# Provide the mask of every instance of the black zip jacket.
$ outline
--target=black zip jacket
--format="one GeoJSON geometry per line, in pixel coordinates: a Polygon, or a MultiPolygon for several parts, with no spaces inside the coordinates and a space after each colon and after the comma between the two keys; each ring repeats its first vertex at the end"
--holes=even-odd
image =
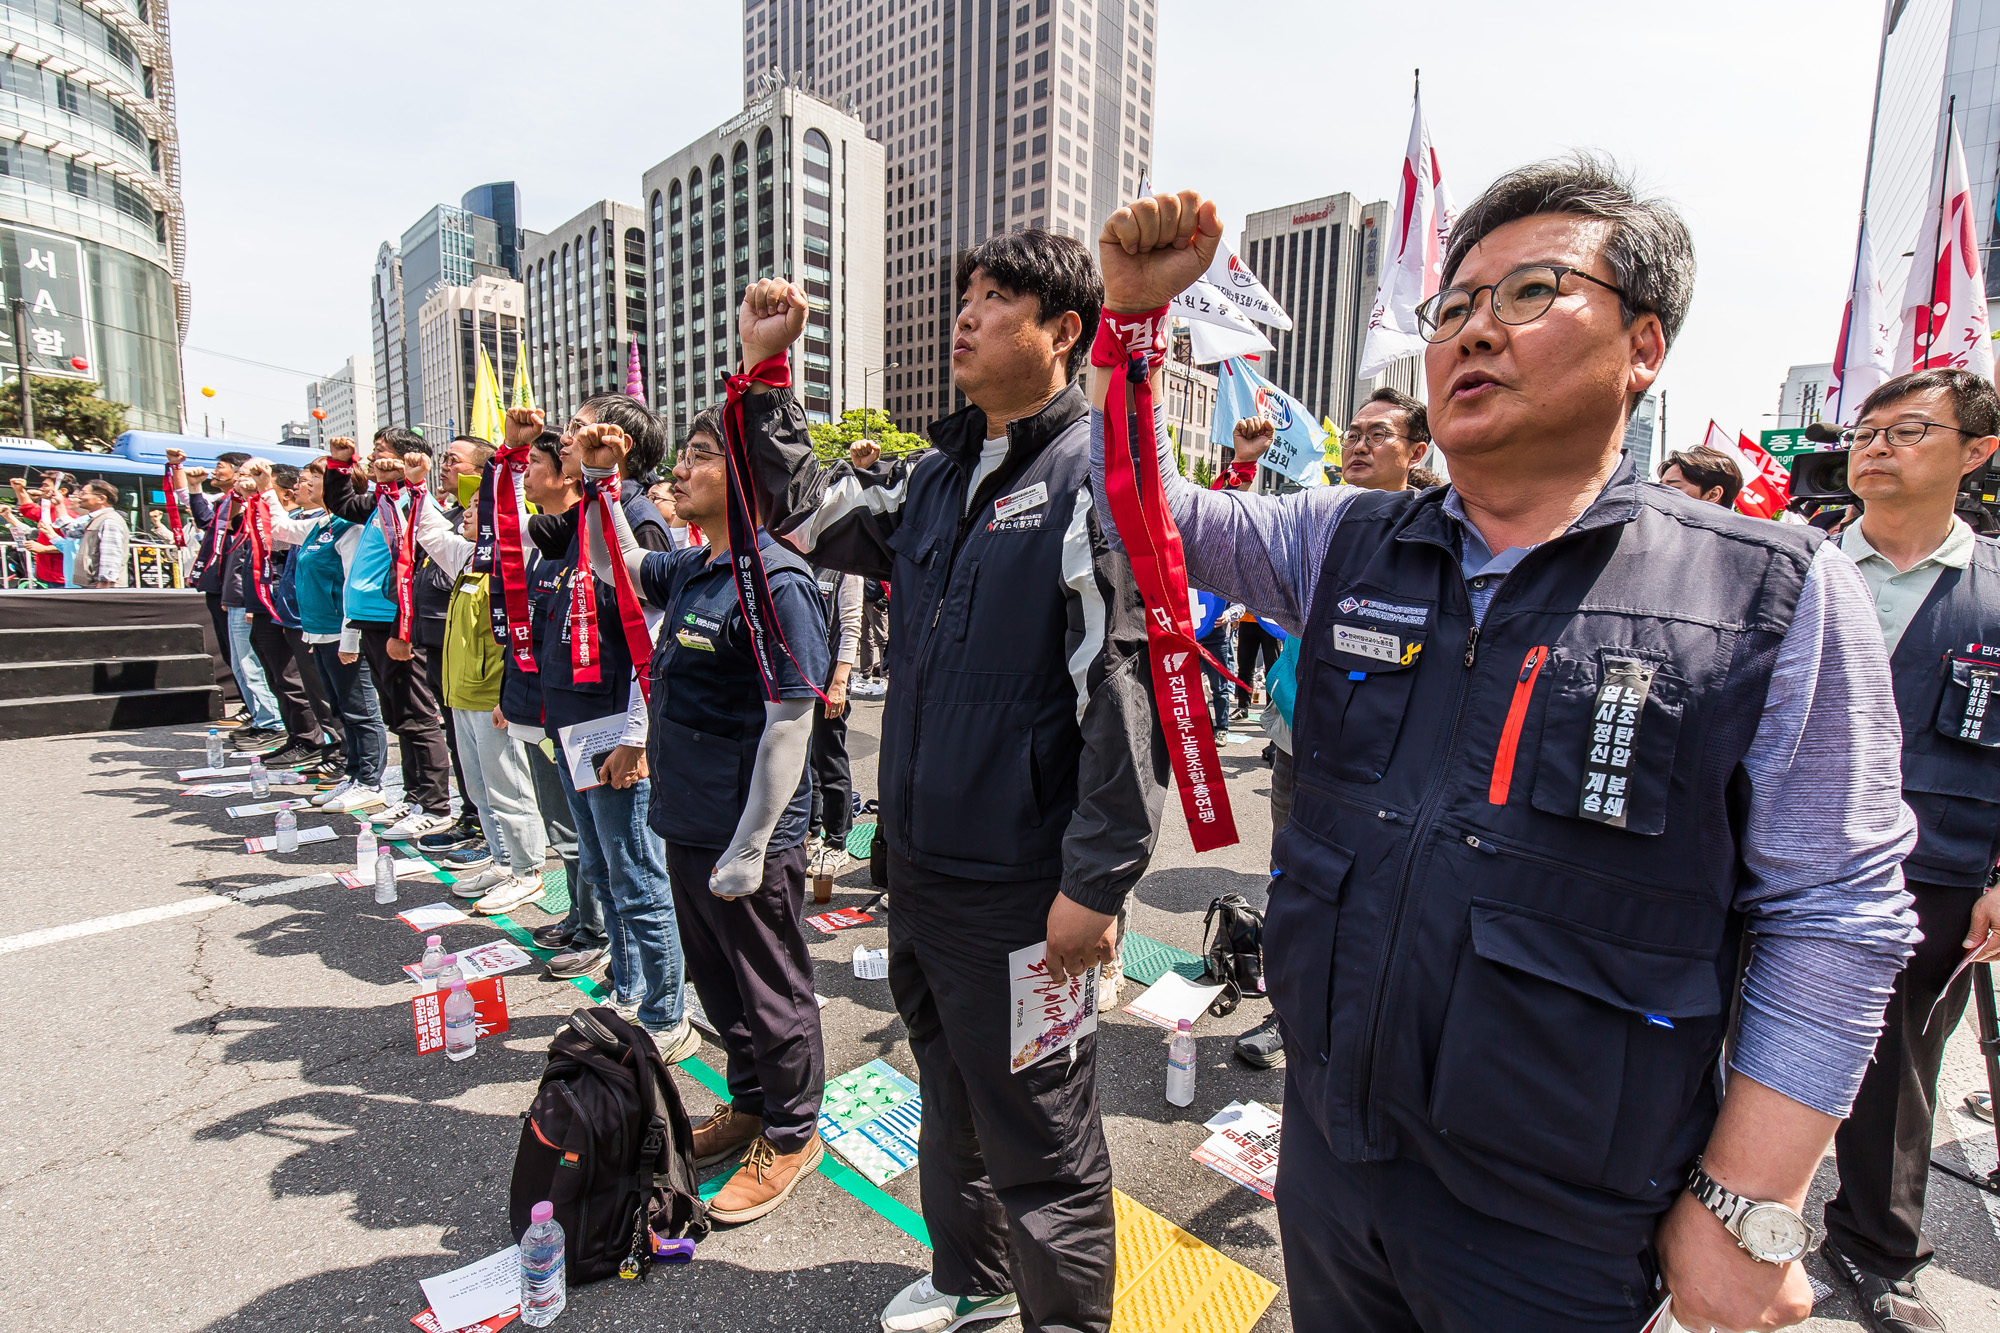
{"type": "Polygon", "coordinates": [[[790,390],[749,396],[743,412],[760,508],[769,530],[822,566],[890,582],[889,693],[886,700],[879,775],[883,832],[896,853],[939,873],[988,882],[1059,879],[1062,893],[1086,908],[1115,913],[1148,864],[1167,779],[1166,749],[1154,716],[1146,664],[1143,604],[1124,554],[1112,550],[1096,520],[1089,485],[1089,408],[1081,387],[1072,384],[1035,416],[1010,425],[1005,460],[967,497],[985,438],[985,414],[972,407],[930,426],[934,451],[864,471],[814,458],[805,415],[790,390]]]}

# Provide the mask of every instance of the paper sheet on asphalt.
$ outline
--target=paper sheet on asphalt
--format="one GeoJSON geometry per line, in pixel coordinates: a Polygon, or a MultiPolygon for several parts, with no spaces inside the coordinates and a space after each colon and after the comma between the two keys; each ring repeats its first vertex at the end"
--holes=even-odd
{"type": "Polygon", "coordinates": [[[420,1280],[420,1285],[441,1328],[458,1329],[485,1319],[519,1303],[521,1287],[519,1246],[510,1246],[472,1264],[434,1277],[420,1280]]]}

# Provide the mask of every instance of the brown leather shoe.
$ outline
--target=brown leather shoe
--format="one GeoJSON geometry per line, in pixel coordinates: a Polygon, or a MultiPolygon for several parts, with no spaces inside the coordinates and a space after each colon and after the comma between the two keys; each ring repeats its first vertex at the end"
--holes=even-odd
{"type": "Polygon", "coordinates": [[[718,1104],[714,1114],[693,1127],[692,1149],[697,1167],[705,1168],[722,1162],[759,1137],[762,1130],[761,1118],[738,1112],[729,1104],[718,1104]]]}
{"type": "Polygon", "coordinates": [[[819,1164],[825,1153],[821,1141],[816,1132],[800,1150],[780,1156],[770,1141],[760,1135],[751,1145],[742,1165],[710,1203],[710,1219],[722,1224],[741,1224],[760,1218],[774,1210],[786,1199],[799,1178],[819,1164]]]}

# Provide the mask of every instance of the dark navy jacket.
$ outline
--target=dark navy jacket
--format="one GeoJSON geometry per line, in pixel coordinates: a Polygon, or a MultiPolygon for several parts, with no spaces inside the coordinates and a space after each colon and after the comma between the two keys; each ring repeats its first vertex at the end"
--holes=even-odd
{"type": "Polygon", "coordinates": [[[1299,657],[1292,817],[1278,837],[1265,935],[1269,986],[1285,1032],[1291,1081],[1286,1114],[1312,1117],[1342,1161],[1414,1158],[1473,1209],[1598,1251],[1641,1252],[1711,1130],[1718,1105],[1714,1074],[1736,980],[1742,921],[1732,906],[1749,785],[1741,764],[1761,718],[1777,649],[1792,620],[1820,533],[1741,517],[1641,481],[1627,461],[1570,532],[1530,551],[1506,577],[1475,630],[1445,489],[1356,496],[1324,565],[1299,657]]]}

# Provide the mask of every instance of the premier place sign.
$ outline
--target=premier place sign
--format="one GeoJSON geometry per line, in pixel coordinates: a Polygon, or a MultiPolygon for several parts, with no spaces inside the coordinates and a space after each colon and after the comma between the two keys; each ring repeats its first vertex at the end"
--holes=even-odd
{"type": "Polygon", "coordinates": [[[11,304],[17,298],[23,302],[27,364],[32,374],[97,381],[98,374],[89,301],[90,285],[83,245],[73,238],[24,227],[0,224],[0,368],[13,373],[21,359],[15,343],[11,304]]]}

